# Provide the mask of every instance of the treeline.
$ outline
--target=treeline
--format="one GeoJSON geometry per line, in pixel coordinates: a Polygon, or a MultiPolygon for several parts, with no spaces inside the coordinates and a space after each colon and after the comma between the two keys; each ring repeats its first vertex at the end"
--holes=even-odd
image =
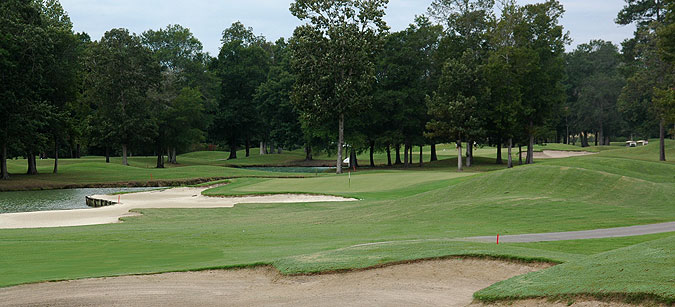
{"type": "MultiPolygon", "coordinates": [[[[201,144],[215,144],[230,151],[229,159],[237,159],[237,150],[259,148],[258,155],[303,147],[309,160],[315,151],[337,152],[339,173],[345,155],[356,165],[356,154],[369,150],[372,160],[373,152],[387,152],[389,164],[412,165],[413,146],[432,145],[432,160],[436,160],[434,143],[457,142],[459,155],[458,168],[463,168],[462,144],[492,145],[498,148],[496,163],[502,163],[501,147],[527,146],[526,164],[533,162],[532,145],[543,140],[587,145],[592,137],[598,145],[609,145],[611,138],[665,136],[674,119],[673,83],[673,5],[657,1],[646,4],[630,1],[618,15],[617,24],[639,23],[634,38],[623,42],[621,50],[612,43],[598,40],[582,45],[569,54],[563,50],[570,41],[559,21],[564,11],[557,0],[521,6],[512,1],[474,0],[434,0],[426,16],[418,16],[407,29],[391,33],[383,19],[387,0],[295,0],[290,12],[304,22],[287,42],[284,38],[272,43],[237,21],[223,32],[221,49],[216,58],[203,51],[202,45],[187,28],[174,25],[136,35],[124,29],[112,29],[95,42],[86,33],[74,33],[69,18],[57,0],[7,0],[0,3],[0,110],[1,178],[8,178],[6,159],[26,156],[29,174],[37,174],[36,156],[54,158],[54,172],[58,172],[58,156],[77,158],[84,154],[121,155],[126,166],[129,153],[157,155],[157,167],[164,167],[165,155],[170,163],[178,163],[176,156],[201,144]]],[[[467,164],[472,163],[472,145],[465,150],[467,164]]]]}

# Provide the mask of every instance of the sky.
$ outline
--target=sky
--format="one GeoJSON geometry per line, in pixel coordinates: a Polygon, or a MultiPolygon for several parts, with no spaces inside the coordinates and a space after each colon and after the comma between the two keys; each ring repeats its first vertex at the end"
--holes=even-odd
{"type": "MultiPolygon", "coordinates": [[[[179,24],[190,29],[204,46],[204,50],[215,56],[220,48],[221,33],[234,22],[240,21],[248,27],[252,27],[255,33],[264,36],[270,41],[274,41],[281,37],[288,38],[300,23],[289,11],[291,0],[192,0],[188,1],[170,0],[60,0],[61,4],[68,13],[74,25],[75,31],[88,33],[94,41],[100,39],[107,30],[114,28],[126,28],[135,33],[140,34],[149,29],[157,30],[171,24],[179,24]]],[[[561,22],[574,41],[566,48],[571,51],[579,44],[588,42],[592,39],[604,39],[618,44],[627,38],[632,36],[635,26],[620,26],[613,23],[617,13],[625,4],[625,0],[560,0],[566,11],[561,22]]],[[[393,32],[401,30],[413,21],[416,15],[425,14],[432,0],[390,0],[385,19],[393,32]]],[[[518,0],[519,4],[537,3],[544,0],[518,0]]]]}

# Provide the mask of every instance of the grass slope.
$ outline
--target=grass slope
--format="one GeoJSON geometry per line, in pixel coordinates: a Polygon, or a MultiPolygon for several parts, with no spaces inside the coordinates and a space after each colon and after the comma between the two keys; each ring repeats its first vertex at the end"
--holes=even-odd
{"type": "Polygon", "coordinates": [[[511,299],[518,299],[542,297],[594,296],[601,299],[606,298],[614,299],[619,298],[626,300],[639,302],[648,299],[655,300],[670,304],[675,304],[675,234],[663,239],[638,244],[598,254],[579,260],[560,265],[544,270],[515,277],[495,284],[476,293],[475,298],[488,301],[511,299]]]}

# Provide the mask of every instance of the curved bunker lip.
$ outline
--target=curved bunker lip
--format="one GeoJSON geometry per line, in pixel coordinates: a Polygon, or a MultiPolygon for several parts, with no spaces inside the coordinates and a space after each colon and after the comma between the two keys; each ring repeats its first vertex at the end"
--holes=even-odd
{"type": "Polygon", "coordinates": [[[33,228],[79,226],[117,223],[121,217],[134,216],[139,214],[128,211],[132,209],[163,208],[181,208],[185,209],[200,208],[230,208],[241,203],[287,203],[320,202],[357,201],[355,199],[331,196],[294,194],[279,194],[259,196],[231,197],[226,198],[216,197],[208,197],[200,194],[209,187],[182,187],[172,189],[158,190],[121,195],[95,195],[90,197],[117,202],[118,196],[122,203],[111,206],[88,209],[62,210],[0,214],[0,229],[33,228]]]}

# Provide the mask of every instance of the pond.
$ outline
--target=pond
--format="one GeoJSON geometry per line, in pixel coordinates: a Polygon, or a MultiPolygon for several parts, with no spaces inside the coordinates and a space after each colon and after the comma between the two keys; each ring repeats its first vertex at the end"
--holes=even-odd
{"type": "Polygon", "coordinates": [[[274,172],[300,173],[321,173],[326,172],[330,170],[335,170],[335,167],[244,167],[244,169],[263,171],[274,172]]]}
{"type": "Polygon", "coordinates": [[[144,188],[92,188],[70,189],[51,190],[29,191],[22,191],[0,192],[0,213],[28,212],[53,210],[76,209],[89,208],[85,202],[85,196],[116,193],[121,192],[128,192],[150,190],[155,188],[142,187],[144,188]]]}

